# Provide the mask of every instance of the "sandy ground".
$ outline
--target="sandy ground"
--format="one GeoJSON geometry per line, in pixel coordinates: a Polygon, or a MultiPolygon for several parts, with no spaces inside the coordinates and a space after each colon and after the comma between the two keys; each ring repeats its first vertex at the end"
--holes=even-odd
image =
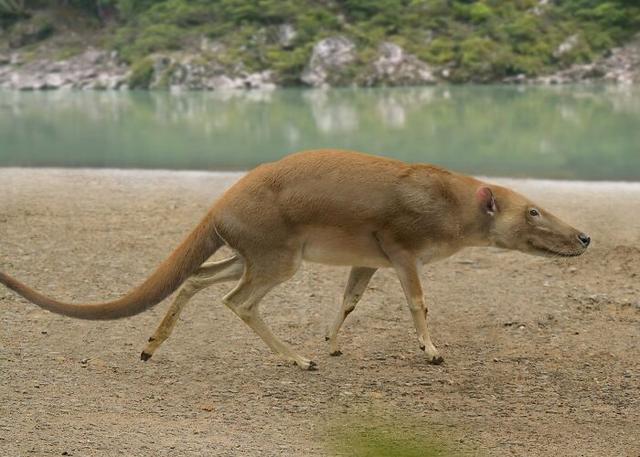
{"type": "MultiPolygon", "coordinates": [[[[88,322],[52,315],[0,287],[0,456],[61,455],[88,456],[132,455],[315,456],[336,454],[328,443],[340,432],[361,426],[356,421],[393,420],[409,434],[411,427],[447,442],[452,455],[605,456],[640,456],[640,184],[594,184],[502,180],[592,235],[595,242],[586,256],[569,260],[551,260],[490,249],[469,250],[425,269],[424,280],[431,311],[432,336],[446,358],[443,366],[429,366],[420,352],[397,279],[391,271],[380,271],[340,335],[343,357],[329,357],[323,331],[336,310],[348,270],[308,263],[292,280],[269,295],[263,305],[265,317],[276,333],[319,364],[319,372],[303,372],[280,362],[219,300],[231,285],[214,286],[198,295],[186,310],[173,335],[148,363],[139,361],[139,352],[167,309],[168,301],[141,315],[117,322],[88,322]]],[[[58,298],[96,301],[116,297],[142,280],[192,228],[213,201],[238,175],[216,173],[0,169],[0,268],[58,298]]]]}

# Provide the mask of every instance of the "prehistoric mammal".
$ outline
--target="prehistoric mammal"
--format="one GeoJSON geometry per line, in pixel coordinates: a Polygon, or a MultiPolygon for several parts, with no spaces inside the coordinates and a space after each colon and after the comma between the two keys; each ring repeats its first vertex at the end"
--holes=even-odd
{"type": "Polygon", "coordinates": [[[568,225],[522,196],[508,189],[429,165],[414,164],[352,152],[321,150],[293,154],[279,161],[259,166],[239,180],[216,201],[207,215],[146,281],[118,300],[96,305],[63,303],[43,295],[0,271],[0,282],[35,304],[52,312],[84,319],[119,319],[140,313],[152,307],[180,288],[169,310],[142,353],[141,358],[146,361],[170,334],[182,309],[193,295],[207,286],[221,281],[240,280],[222,301],[256,332],[274,352],[304,369],[314,369],[315,363],[299,354],[271,333],[257,311],[260,300],[275,286],[291,278],[304,260],[352,267],[341,308],[330,328],[327,337],[332,355],[340,354],[336,341],[337,334],[346,317],[355,307],[376,269],[392,267],[399,277],[414,323],[419,343],[432,364],[442,363],[442,358],[430,338],[419,270],[420,265],[446,257],[467,246],[495,246],[545,256],[576,256],[582,254],[590,243],[590,237],[568,225]],[[225,244],[234,250],[234,256],[221,261],[203,263],[225,244]]]}

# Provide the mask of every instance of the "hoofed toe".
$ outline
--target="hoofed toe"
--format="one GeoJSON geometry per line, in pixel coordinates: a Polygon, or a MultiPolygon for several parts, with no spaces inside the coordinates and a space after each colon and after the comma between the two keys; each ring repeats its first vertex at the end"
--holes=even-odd
{"type": "Polygon", "coordinates": [[[443,363],[444,361],[443,357],[438,355],[438,356],[431,357],[433,358],[428,362],[431,364],[435,365],[439,365],[443,363]]]}

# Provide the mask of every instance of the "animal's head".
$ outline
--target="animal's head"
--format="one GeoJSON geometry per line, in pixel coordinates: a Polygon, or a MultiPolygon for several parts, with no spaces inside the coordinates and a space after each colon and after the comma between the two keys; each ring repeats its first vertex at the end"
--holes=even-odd
{"type": "Polygon", "coordinates": [[[476,194],[476,199],[481,211],[485,213],[487,220],[489,243],[495,246],[521,251],[529,254],[556,257],[564,257],[577,256],[584,253],[591,241],[589,236],[565,223],[558,218],[527,199],[523,196],[506,188],[497,186],[487,187],[478,187],[476,194]]]}

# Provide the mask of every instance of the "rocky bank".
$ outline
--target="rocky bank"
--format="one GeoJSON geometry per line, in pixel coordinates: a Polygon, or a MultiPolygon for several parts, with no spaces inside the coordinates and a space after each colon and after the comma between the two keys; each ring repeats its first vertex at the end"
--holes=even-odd
{"type": "MultiPolygon", "coordinates": [[[[629,84],[640,83],[640,33],[632,41],[621,47],[611,49],[607,54],[594,62],[586,64],[576,64],[552,74],[533,78],[526,78],[523,74],[513,78],[509,78],[504,82],[519,83],[550,84],[566,84],[586,82],[591,83],[598,82],[622,84],[629,84]]],[[[558,52],[563,51],[563,46],[571,46],[571,37],[559,48],[558,52]]]]}
{"type": "MultiPolygon", "coordinates": [[[[0,53],[0,88],[21,90],[94,89],[122,90],[132,88],[182,90],[253,89],[270,89],[283,85],[272,71],[250,72],[242,65],[231,65],[225,61],[225,47],[203,40],[198,50],[153,54],[137,65],[130,66],[123,62],[115,51],[108,51],[90,47],[71,57],[62,60],[49,57],[55,53],[41,54],[36,58],[18,48],[0,53]]],[[[396,43],[382,42],[374,55],[364,58],[353,41],[344,36],[334,36],[317,41],[308,62],[299,77],[300,83],[311,87],[323,87],[353,85],[360,86],[412,86],[449,82],[449,68],[432,66],[406,51],[396,43]]],[[[583,82],[602,82],[628,84],[640,82],[640,35],[625,46],[613,49],[606,55],[592,63],[572,66],[552,74],[532,78],[525,75],[510,77],[497,82],[537,84],[563,84],[583,82]]],[[[558,49],[558,53],[566,52],[573,44],[570,36],[558,49]]],[[[296,30],[289,30],[282,39],[287,40],[296,30]]]]}
{"type": "MultiPolygon", "coordinates": [[[[160,53],[149,56],[138,68],[128,66],[119,60],[117,53],[90,48],[78,55],[68,59],[57,61],[46,58],[28,61],[17,51],[0,56],[0,87],[7,89],[30,90],[63,89],[117,89],[140,88],[182,90],[251,89],[271,89],[281,85],[272,71],[250,72],[240,65],[235,66],[221,63],[225,49],[203,40],[199,52],[184,52],[160,53]]],[[[438,82],[434,69],[407,52],[396,44],[384,42],[379,46],[378,53],[373,60],[362,65],[357,54],[356,45],[346,37],[337,36],[324,39],[316,44],[306,67],[300,76],[301,83],[313,87],[341,86],[354,84],[367,86],[378,85],[424,85],[438,82]],[[357,63],[359,70],[354,72],[357,63]]]]}

